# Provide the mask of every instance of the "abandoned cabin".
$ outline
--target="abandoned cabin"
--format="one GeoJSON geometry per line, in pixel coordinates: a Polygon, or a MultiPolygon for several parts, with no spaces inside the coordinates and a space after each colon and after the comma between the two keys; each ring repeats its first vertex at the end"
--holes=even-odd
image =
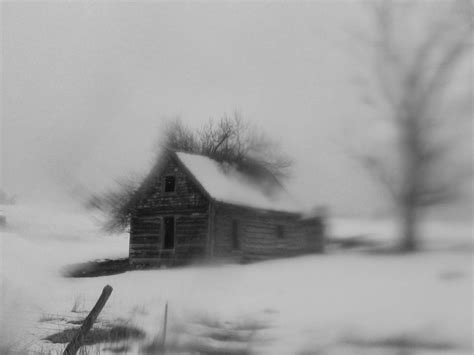
{"type": "Polygon", "coordinates": [[[131,218],[130,231],[129,260],[132,265],[175,265],[184,264],[200,259],[224,259],[229,258],[241,262],[274,258],[322,251],[324,230],[321,216],[306,216],[280,183],[270,186],[262,182],[258,182],[228,164],[223,164],[204,156],[180,152],[166,151],[140,187],[131,218]]]}

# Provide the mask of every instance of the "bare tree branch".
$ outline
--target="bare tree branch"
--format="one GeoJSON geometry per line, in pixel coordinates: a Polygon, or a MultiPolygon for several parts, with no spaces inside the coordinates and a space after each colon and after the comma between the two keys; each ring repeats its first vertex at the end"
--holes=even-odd
{"type": "Polygon", "coordinates": [[[367,170],[372,176],[380,182],[389,194],[392,199],[396,200],[399,198],[400,194],[399,188],[396,184],[396,179],[392,176],[390,174],[386,166],[380,162],[380,160],[376,157],[371,156],[367,155],[361,155],[356,158],[367,170]]]}

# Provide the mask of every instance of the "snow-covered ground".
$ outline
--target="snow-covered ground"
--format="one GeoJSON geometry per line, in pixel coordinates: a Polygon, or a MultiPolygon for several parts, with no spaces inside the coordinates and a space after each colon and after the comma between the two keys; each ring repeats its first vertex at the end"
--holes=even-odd
{"type": "MultiPolygon", "coordinates": [[[[169,342],[183,341],[184,329],[196,327],[195,320],[208,324],[265,324],[253,336],[250,345],[253,352],[265,354],[401,354],[400,346],[409,341],[420,346],[409,354],[472,354],[472,275],[472,225],[433,222],[424,226],[426,246],[436,246],[435,250],[412,255],[374,255],[352,251],[315,255],[243,265],[196,266],[171,269],[132,271],[111,276],[91,278],[63,278],[59,270],[68,264],[96,259],[126,257],[128,252],[128,235],[104,236],[95,221],[83,211],[58,211],[49,208],[11,206],[6,209],[8,227],[2,233],[0,242],[1,268],[0,343],[4,348],[21,352],[57,350],[63,346],[50,344],[42,338],[63,328],[65,324],[60,321],[46,322],[45,318],[74,318],[81,314],[71,312],[75,305],[76,311],[90,310],[104,286],[108,283],[115,289],[101,316],[109,320],[121,319],[144,330],[147,334],[142,343],[152,342],[160,333],[165,302],[169,304],[169,342]]],[[[333,236],[369,235],[390,242],[395,234],[392,224],[381,221],[333,220],[330,225],[333,236]]],[[[134,353],[138,347],[132,347],[128,353],[134,353]]]]}

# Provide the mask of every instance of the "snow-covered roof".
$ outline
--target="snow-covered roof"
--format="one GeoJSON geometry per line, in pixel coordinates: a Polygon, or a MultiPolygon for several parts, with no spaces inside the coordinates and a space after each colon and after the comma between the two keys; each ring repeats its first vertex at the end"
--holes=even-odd
{"type": "Polygon", "coordinates": [[[272,189],[271,195],[263,184],[257,183],[246,175],[236,170],[234,166],[224,165],[208,157],[189,153],[177,152],[176,155],[181,162],[198,181],[210,196],[217,201],[263,209],[298,213],[302,211],[301,205],[293,198],[288,193],[282,186],[272,189]]]}

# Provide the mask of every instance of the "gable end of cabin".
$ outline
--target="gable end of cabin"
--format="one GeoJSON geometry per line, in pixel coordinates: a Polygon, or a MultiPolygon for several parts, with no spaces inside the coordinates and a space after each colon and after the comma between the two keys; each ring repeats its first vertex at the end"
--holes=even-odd
{"type": "Polygon", "coordinates": [[[138,203],[131,218],[130,229],[129,260],[132,265],[176,265],[185,263],[191,260],[205,257],[208,253],[209,209],[210,204],[209,199],[186,169],[182,166],[174,155],[170,154],[163,162],[160,169],[150,180],[138,203]]]}

